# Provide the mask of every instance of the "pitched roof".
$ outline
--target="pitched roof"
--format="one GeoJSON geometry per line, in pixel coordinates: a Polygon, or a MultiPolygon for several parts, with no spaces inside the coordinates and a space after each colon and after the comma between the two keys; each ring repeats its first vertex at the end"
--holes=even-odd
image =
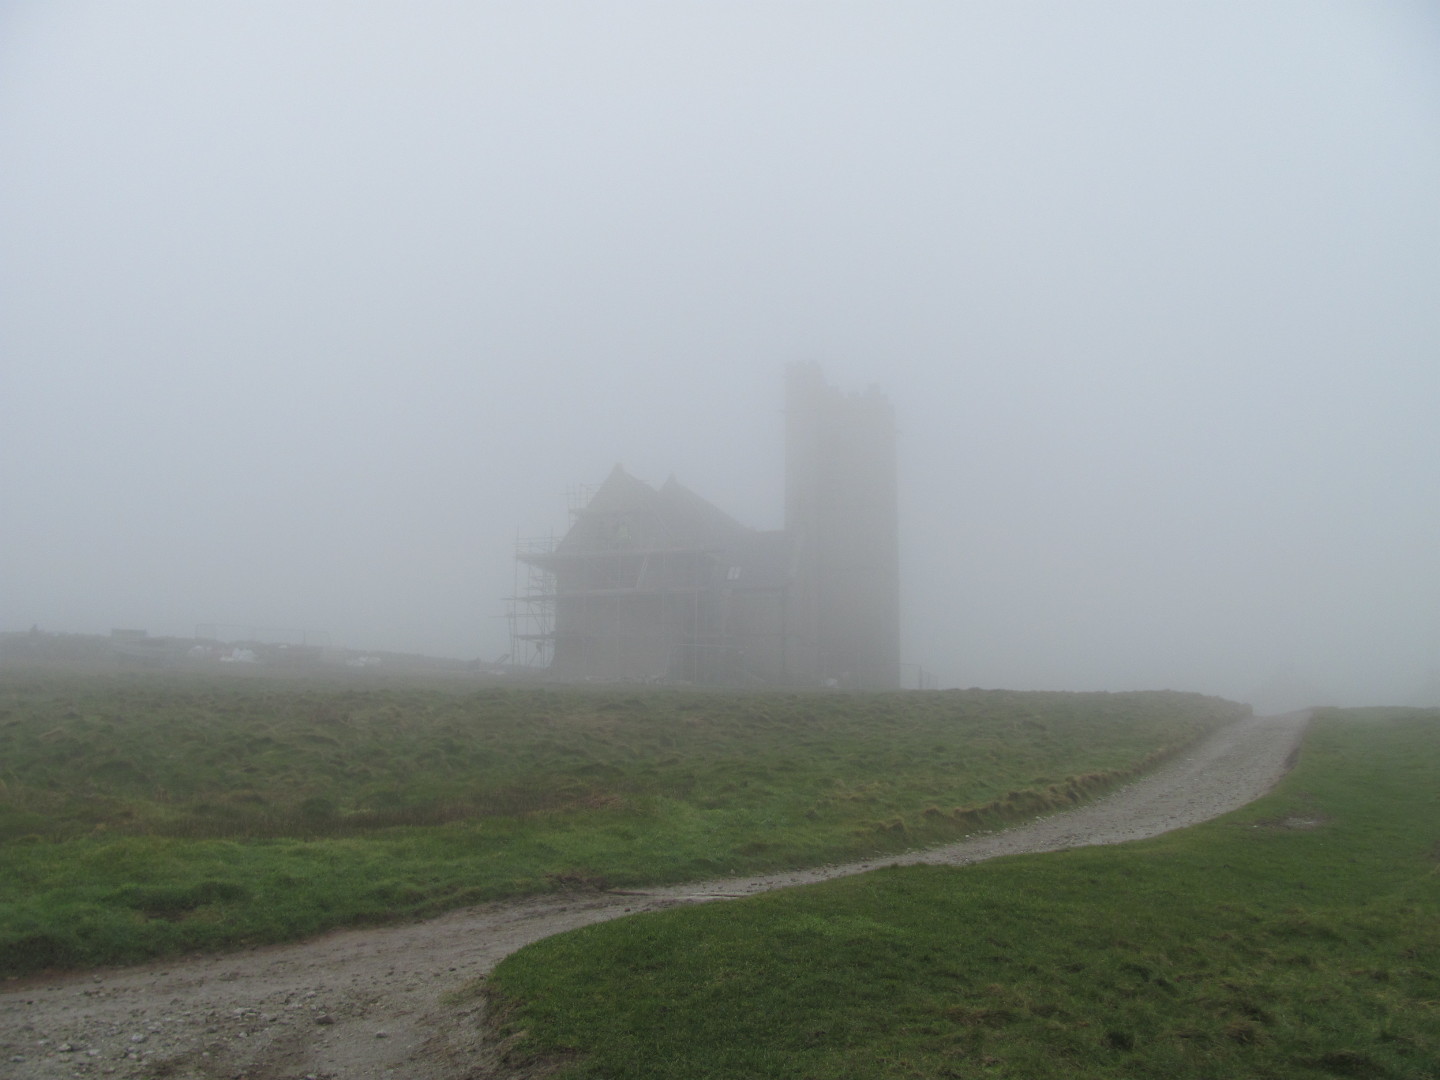
{"type": "Polygon", "coordinates": [[[583,509],[578,512],[574,524],[555,550],[560,555],[605,551],[657,549],[712,549],[730,546],[751,531],[671,477],[658,491],[630,474],[617,464],[583,509]]]}
{"type": "Polygon", "coordinates": [[[659,489],[658,494],[665,502],[672,526],[690,535],[712,537],[733,536],[750,531],[732,517],[688,488],[680,484],[672,474],[659,489]]]}

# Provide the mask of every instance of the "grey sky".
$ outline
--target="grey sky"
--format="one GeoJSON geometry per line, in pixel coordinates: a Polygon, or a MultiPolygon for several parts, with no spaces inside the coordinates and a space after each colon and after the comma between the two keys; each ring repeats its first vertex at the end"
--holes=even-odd
{"type": "Polygon", "coordinates": [[[1336,702],[1405,701],[1440,682],[1440,18],[1433,4],[1304,3],[508,4],[0,3],[0,629],[192,631],[199,622],[325,629],[346,645],[493,657],[507,650],[500,613],[515,535],[563,527],[566,486],[600,480],[615,462],[657,484],[669,473],[756,527],[780,526],[782,373],[789,360],[818,360],[842,386],[882,385],[901,420],[904,653],[951,685],[1092,689],[1172,686],[1247,698],[1279,677],[1336,702]]]}

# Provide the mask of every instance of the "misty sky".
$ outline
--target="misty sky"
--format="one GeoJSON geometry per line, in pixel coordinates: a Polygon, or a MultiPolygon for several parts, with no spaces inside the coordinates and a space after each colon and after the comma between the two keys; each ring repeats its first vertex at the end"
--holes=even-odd
{"type": "Polygon", "coordinates": [[[0,630],[192,632],[202,622],[329,632],[336,644],[493,659],[508,650],[501,597],[511,590],[514,538],[564,528],[566,488],[600,481],[616,461],[652,484],[676,477],[753,527],[781,526],[783,370],[811,359],[849,390],[881,385],[900,419],[904,655],[949,685],[1082,690],[1175,687],[1253,700],[1278,684],[1300,699],[1362,704],[1440,699],[1440,8],[1400,2],[1056,3],[35,3],[0,2],[0,630]]]}

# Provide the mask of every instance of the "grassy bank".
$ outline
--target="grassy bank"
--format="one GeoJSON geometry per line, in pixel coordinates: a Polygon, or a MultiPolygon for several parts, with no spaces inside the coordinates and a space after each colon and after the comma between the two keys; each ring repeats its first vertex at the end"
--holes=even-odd
{"type": "Polygon", "coordinates": [[[961,868],[896,868],[797,890],[607,923],[531,945],[498,966],[488,988],[512,1060],[553,1057],[577,1077],[1137,1077],[1440,1077],[1440,712],[1354,710],[1321,715],[1308,736],[1298,766],[1275,794],[1212,824],[1121,847],[1018,857],[961,868]]]}
{"type": "Polygon", "coordinates": [[[425,914],[483,900],[574,886],[670,881],[815,863],[954,839],[975,828],[1069,802],[1121,779],[1236,714],[1240,707],[1194,695],[967,692],[851,695],[382,685],[145,675],[95,678],[7,676],[0,684],[0,972],[123,962],[179,952],[290,939],[336,926],[425,914]]]}

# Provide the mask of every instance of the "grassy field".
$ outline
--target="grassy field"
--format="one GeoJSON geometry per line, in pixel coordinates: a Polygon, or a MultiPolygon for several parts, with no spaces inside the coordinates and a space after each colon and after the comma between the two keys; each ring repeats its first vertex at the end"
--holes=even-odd
{"type": "Polygon", "coordinates": [[[423,915],[478,901],[560,888],[683,880],[825,862],[952,840],[978,828],[1075,801],[1141,769],[1243,710],[1215,699],[1179,694],[1026,694],[982,691],[891,694],[727,693],[654,689],[556,690],[410,681],[368,682],[142,673],[88,677],[11,672],[0,675],[0,973],[83,966],[290,939],[338,926],[423,915]]]}
{"type": "Polygon", "coordinates": [[[486,989],[512,1061],[553,1058],[567,1077],[808,1078],[886,1077],[1091,1078],[1431,1078],[1440,1072],[1440,711],[1352,710],[1321,714],[1307,737],[1298,766],[1275,793],[1214,823],[1134,844],[997,860],[966,868],[893,868],[811,887],[606,923],[536,943],[501,962],[486,989]]]}

